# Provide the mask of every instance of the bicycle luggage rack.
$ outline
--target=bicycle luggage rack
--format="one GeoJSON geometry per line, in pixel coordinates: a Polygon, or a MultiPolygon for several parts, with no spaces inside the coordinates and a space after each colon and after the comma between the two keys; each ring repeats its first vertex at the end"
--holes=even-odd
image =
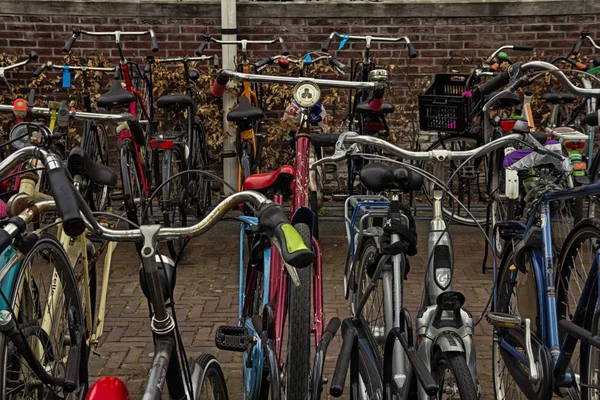
{"type": "Polygon", "coordinates": [[[469,74],[437,73],[434,78],[432,83],[427,89],[424,94],[418,95],[419,119],[420,129],[425,131],[448,132],[464,132],[466,129],[468,113],[469,98],[462,94],[467,91],[466,84],[469,74]]]}
{"type": "Polygon", "coordinates": [[[355,246],[355,238],[358,238],[357,246],[361,246],[362,236],[366,234],[365,230],[372,224],[374,218],[386,218],[390,202],[386,197],[378,195],[365,195],[363,196],[350,196],[345,202],[344,208],[345,210],[345,223],[348,242],[351,252],[352,258],[354,258],[355,246]]]}

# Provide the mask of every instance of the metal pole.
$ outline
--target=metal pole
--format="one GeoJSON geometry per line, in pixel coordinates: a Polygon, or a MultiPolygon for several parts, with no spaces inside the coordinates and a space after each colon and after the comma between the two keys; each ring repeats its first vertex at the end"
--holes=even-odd
{"type": "MultiPolygon", "coordinates": [[[[237,189],[238,169],[238,162],[237,157],[232,157],[235,151],[235,129],[231,127],[226,118],[227,114],[234,104],[234,99],[230,92],[226,92],[223,97],[223,130],[226,135],[223,146],[224,153],[223,162],[223,168],[224,180],[233,187],[237,189]]],[[[222,10],[221,16],[222,26],[222,40],[237,40],[236,1],[237,0],[221,0],[222,10]]],[[[223,68],[228,69],[235,69],[234,61],[237,54],[237,45],[222,45],[222,52],[223,68]]],[[[225,195],[231,194],[231,190],[225,186],[224,190],[225,195]]]]}

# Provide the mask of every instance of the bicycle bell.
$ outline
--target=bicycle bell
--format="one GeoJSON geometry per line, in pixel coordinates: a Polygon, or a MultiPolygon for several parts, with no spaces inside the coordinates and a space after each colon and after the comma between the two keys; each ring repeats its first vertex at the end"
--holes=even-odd
{"type": "Polygon", "coordinates": [[[375,81],[386,82],[388,79],[388,74],[387,70],[383,69],[376,69],[369,72],[369,81],[375,81]]]}
{"type": "Polygon", "coordinates": [[[312,82],[308,81],[304,81],[299,83],[295,86],[293,95],[294,99],[299,106],[303,108],[309,108],[317,104],[321,96],[321,92],[319,86],[312,82]]]}

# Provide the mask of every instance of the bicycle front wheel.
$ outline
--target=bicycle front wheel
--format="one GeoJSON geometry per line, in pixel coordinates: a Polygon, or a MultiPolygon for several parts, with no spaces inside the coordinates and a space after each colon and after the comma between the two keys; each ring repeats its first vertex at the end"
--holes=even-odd
{"type": "MultiPolygon", "coordinates": [[[[187,177],[185,174],[173,179],[172,177],[186,170],[183,150],[179,147],[174,147],[172,151],[165,151],[163,162],[163,177],[165,184],[163,187],[163,197],[162,202],[164,221],[164,227],[187,227],[187,219],[184,195],[187,184],[187,177]]],[[[181,238],[167,242],[170,255],[173,260],[176,260],[183,248],[186,240],[185,238],[181,238]]]]}
{"type": "Polygon", "coordinates": [[[228,400],[228,393],[225,378],[219,363],[214,356],[207,354],[203,354],[195,360],[192,378],[192,382],[194,389],[194,398],[201,400],[228,400]]]}
{"type": "Polygon", "coordinates": [[[441,352],[434,357],[433,375],[437,382],[439,387],[438,399],[454,399],[475,400],[479,400],[478,392],[475,386],[473,378],[463,353],[449,352],[441,352]]]}
{"type": "MultiPolygon", "coordinates": [[[[33,353],[35,358],[49,375],[56,378],[64,377],[66,366],[70,356],[71,340],[69,324],[69,314],[71,314],[71,327],[85,333],[83,312],[76,282],[66,254],[60,243],[53,236],[43,235],[26,256],[20,266],[9,272],[1,284],[1,300],[3,309],[10,313],[33,353]]],[[[6,335],[0,333],[0,360],[2,364],[0,375],[0,392],[3,399],[38,399],[77,398],[82,387],[87,384],[87,348],[85,334],[82,339],[81,351],[76,357],[82,357],[80,364],[78,387],[74,393],[66,393],[62,387],[44,384],[35,374],[15,345],[6,335]]]]}

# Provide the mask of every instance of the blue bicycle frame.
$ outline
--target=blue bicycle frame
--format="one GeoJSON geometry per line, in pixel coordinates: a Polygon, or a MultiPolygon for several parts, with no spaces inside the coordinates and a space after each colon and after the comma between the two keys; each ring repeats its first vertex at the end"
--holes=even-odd
{"type": "MultiPolygon", "coordinates": [[[[554,369],[555,383],[562,387],[570,387],[573,383],[573,375],[568,371],[570,361],[578,339],[570,335],[565,338],[561,347],[559,335],[556,296],[554,258],[552,240],[550,202],[586,196],[600,195],[600,183],[546,193],[538,207],[542,233],[543,248],[536,248],[528,250],[531,259],[533,271],[535,277],[539,316],[539,327],[538,334],[543,344],[550,349],[554,369]]],[[[594,260],[591,267],[580,299],[588,299],[600,284],[600,276],[597,272],[600,255],[600,249],[597,249],[594,260]]],[[[583,325],[588,302],[579,300],[572,322],[579,326],[583,325]]],[[[525,365],[529,364],[527,358],[511,345],[502,339],[500,345],[525,365]]],[[[508,290],[508,297],[504,304],[504,309],[495,311],[509,313],[510,296],[516,284],[517,269],[512,274],[508,290]]],[[[534,225],[537,220],[537,213],[533,212],[529,218],[524,235],[525,236],[534,225]]],[[[498,287],[494,287],[494,298],[497,299],[498,287]]],[[[497,277],[497,271],[493,272],[497,277]]],[[[600,306],[600,295],[598,300],[600,306]]]]}
{"type": "Polygon", "coordinates": [[[23,257],[19,257],[19,254],[14,247],[10,246],[0,253],[0,289],[4,295],[0,297],[0,310],[12,310],[12,305],[6,302],[13,300],[9,297],[12,295],[20,267],[22,263],[23,257]],[[4,270],[8,268],[8,272],[4,270]]]}

